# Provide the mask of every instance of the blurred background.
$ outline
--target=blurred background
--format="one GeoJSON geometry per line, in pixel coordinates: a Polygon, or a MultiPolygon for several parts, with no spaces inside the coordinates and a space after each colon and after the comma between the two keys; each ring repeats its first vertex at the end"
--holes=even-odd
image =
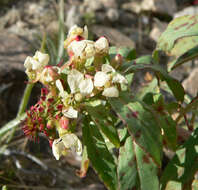
{"type": "MultiPolygon", "coordinates": [[[[111,44],[118,47],[122,46],[137,49],[137,56],[151,54],[159,37],[173,18],[187,14],[194,15],[198,13],[198,0],[64,0],[64,14],[62,14],[64,21],[61,29],[64,33],[65,37],[69,28],[75,24],[82,26],[87,25],[89,30],[89,39],[95,40],[100,36],[106,36],[109,40],[111,44]]],[[[23,64],[25,59],[28,55],[33,55],[35,51],[40,48],[43,38],[45,38],[45,49],[51,56],[51,64],[55,64],[58,45],[58,40],[60,33],[60,11],[59,2],[55,0],[0,0],[0,127],[16,116],[19,105],[27,80],[24,70],[23,64]]],[[[69,157],[63,158],[58,163],[53,157],[46,138],[41,138],[39,143],[35,143],[27,140],[19,127],[13,139],[6,146],[6,151],[0,154],[0,185],[5,189],[41,189],[93,190],[105,189],[92,169],[89,169],[86,177],[82,179],[77,176],[76,173],[80,166],[80,162],[69,157]]],[[[191,96],[195,96],[198,90],[198,63],[196,60],[183,65],[170,74],[181,81],[185,89],[191,96]]],[[[33,90],[29,106],[33,104],[37,101],[40,91],[40,86],[36,85],[33,90]]],[[[134,86],[144,83],[144,80],[149,80],[150,75],[145,74],[142,78],[142,73],[137,75],[134,81],[134,86]]],[[[6,136],[0,140],[0,145],[2,148],[6,136]]]]}

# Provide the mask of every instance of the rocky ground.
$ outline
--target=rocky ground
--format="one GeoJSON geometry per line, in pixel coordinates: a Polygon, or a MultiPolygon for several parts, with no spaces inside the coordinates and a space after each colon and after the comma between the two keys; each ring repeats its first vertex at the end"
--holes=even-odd
{"type": "MultiPolygon", "coordinates": [[[[167,25],[173,18],[187,14],[198,14],[198,1],[194,0],[90,0],[67,0],[65,3],[65,31],[75,24],[82,26],[86,24],[90,30],[90,38],[96,38],[102,35],[106,36],[112,45],[119,46],[133,47],[137,49],[138,55],[149,54],[152,52],[160,35],[165,29],[167,25]]],[[[0,116],[0,125],[4,124],[11,119],[15,117],[18,107],[25,85],[26,78],[24,71],[23,63],[27,55],[32,55],[35,50],[39,48],[40,38],[46,32],[51,35],[57,34],[58,30],[58,6],[55,0],[4,0],[0,2],[0,110],[2,110],[0,116]]],[[[79,162],[68,158],[57,163],[52,158],[50,149],[43,148],[45,141],[40,145],[29,142],[24,142],[24,138],[19,136],[12,147],[18,146],[18,150],[29,152],[42,159],[47,168],[39,166],[35,163],[35,171],[28,170],[32,161],[25,156],[21,156],[20,153],[11,153],[7,156],[0,157],[0,161],[4,163],[0,168],[0,184],[10,184],[11,189],[51,189],[80,189],[105,189],[93,172],[90,168],[88,175],[85,179],[81,179],[75,175],[75,171],[79,166],[79,162]],[[23,160],[25,170],[19,168],[16,170],[17,160],[23,160]],[[11,173],[5,170],[7,166],[11,167],[11,173]]],[[[190,95],[194,96],[198,90],[198,74],[197,61],[188,63],[172,73],[173,76],[183,82],[184,87],[190,95]]],[[[36,98],[39,91],[39,86],[34,88],[33,95],[30,104],[36,101],[36,98]]]]}

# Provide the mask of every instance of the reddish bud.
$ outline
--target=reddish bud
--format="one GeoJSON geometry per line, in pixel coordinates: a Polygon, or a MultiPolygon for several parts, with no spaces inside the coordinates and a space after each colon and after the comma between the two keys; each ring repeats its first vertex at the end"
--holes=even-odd
{"type": "Polygon", "coordinates": [[[63,115],[59,121],[59,125],[60,123],[61,128],[66,129],[68,129],[69,123],[69,119],[64,116],[63,115]]]}

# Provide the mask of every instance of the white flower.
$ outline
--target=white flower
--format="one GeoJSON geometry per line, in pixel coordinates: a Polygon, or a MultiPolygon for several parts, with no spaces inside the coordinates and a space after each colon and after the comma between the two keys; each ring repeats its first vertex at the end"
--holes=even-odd
{"type": "Polygon", "coordinates": [[[68,36],[66,37],[70,37],[76,35],[74,36],[79,36],[77,35],[84,37],[82,38],[88,39],[88,31],[87,26],[84,26],[84,29],[81,28],[76,25],[75,25],[71,27],[68,33],[68,36]]]}
{"type": "Polygon", "coordinates": [[[104,72],[99,71],[99,72],[96,73],[94,77],[94,86],[99,87],[101,87],[105,85],[105,83],[109,81],[110,80],[110,76],[104,72]]]}
{"type": "Polygon", "coordinates": [[[94,86],[93,88],[93,83],[91,79],[89,78],[83,80],[79,83],[79,87],[81,94],[85,96],[92,93],[94,86]]]}
{"type": "Polygon", "coordinates": [[[113,76],[112,81],[114,83],[127,84],[128,82],[125,77],[118,73],[117,73],[113,76]]]}
{"type": "Polygon", "coordinates": [[[78,116],[78,111],[72,108],[74,107],[70,106],[69,108],[62,111],[63,115],[68,118],[77,118],[78,116]]]}
{"type": "Polygon", "coordinates": [[[72,69],[70,73],[68,74],[67,81],[68,83],[72,94],[78,91],[79,85],[79,84],[83,79],[84,81],[84,77],[83,74],[75,69],[72,69]]]}
{"type": "Polygon", "coordinates": [[[84,79],[84,78],[83,74],[75,69],[72,69],[70,73],[68,75],[67,80],[72,94],[77,92],[80,91],[80,93],[84,96],[85,96],[92,93],[93,89],[93,83],[91,79],[89,78],[84,79]]]}
{"type": "Polygon", "coordinates": [[[95,55],[95,51],[94,42],[89,40],[86,40],[76,41],[75,40],[71,42],[67,49],[69,54],[72,54],[73,55],[75,59],[86,59],[91,57],[95,55]]]}
{"type": "Polygon", "coordinates": [[[103,64],[101,69],[103,70],[101,71],[107,73],[111,72],[115,72],[115,70],[111,65],[107,64],[103,64]]]}
{"type": "Polygon", "coordinates": [[[56,139],[53,141],[52,148],[53,155],[55,156],[56,160],[60,160],[59,159],[62,155],[66,155],[68,152],[74,154],[81,155],[82,153],[82,146],[81,142],[78,137],[74,134],[71,133],[70,135],[69,133],[64,135],[58,139],[56,139]]]}
{"type": "Polygon", "coordinates": [[[28,70],[38,70],[45,67],[48,64],[49,60],[49,55],[47,54],[42,53],[38,51],[36,51],[35,55],[32,57],[28,56],[25,61],[24,63],[24,67],[28,70]]]}
{"type": "Polygon", "coordinates": [[[99,38],[97,41],[96,41],[94,45],[97,53],[108,53],[109,51],[109,44],[108,40],[104,37],[99,38]]]}
{"type": "Polygon", "coordinates": [[[119,96],[119,92],[117,88],[118,87],[113,86],[112,87],[106,88],[105,88],[102,94],[103,96],[110,97],[118,97],[119,96]]]}
{"type": "Polygon", "coordinates": [[[59,92],[60,96],[63,98],[63,102],[65,98],[66,99],[68,97],[68,93],[64,90],[62,83],[59,78],[58,81],[57,79],[55,83],[56,85],[56,86],[60,93],[59,92]]]}

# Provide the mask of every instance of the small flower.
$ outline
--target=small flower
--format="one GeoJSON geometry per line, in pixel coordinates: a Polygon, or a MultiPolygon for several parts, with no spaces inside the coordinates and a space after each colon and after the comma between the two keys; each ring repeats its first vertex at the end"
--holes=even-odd
{"type": "Polygon", "coordinates": [[[96,72],[95,76],[94,77],[94,86],[101,88],[102,86],[104,89],[102,95],[108,97],[117,97],[119,96],[119,92],[115,84],[117,83],[122,84],[127,84],[127,81],[124,76],[123,76],[115,71],[115,70],[111,65],[107,64],[103,64],[101,70],[103,71],[96,72]]]}
{"type": "Polygon", "coordinates": [[[78,116],[78,111],[72,108],[74,107],[70,106],[68,109],[64,109],[62,112],[65,117],[70,118],[77,118],[78,116]]]}
{"type": "Polygon", "coordinates": [[[64,47],[67,48],[71,43],[71,42],[75,41],[79,41],[83,40],[88,39],[88,30],[86,25],[84,28],[84,29],[77,26],[78,25],[73,25],[75,26],[71,27],[68,33],[67,38],[64,42],[64,47]]]}
{"type": "Polygon", "coordinates": [[[24,67],[29,70],[37,70],[43,68],[48,64],[49,60],[49,55],[47,54],[42,53],[38,51],[36,51],[35,55],[32,57],[28,56],[25,61],[24,63],[24,67]]]}
{"type": "Polygon", "coordinates": [[[44,85],[54,81],[59,77],[60,69],[59,67],[55,66],[51,67],[53,66],[46,66],[43,70],[40,77],[40,83],[41,81],[44,85]]]}
{"type": "Polygon", "coordinates": [[[105,88],[102,94],[103,96],[110,97],[118,97],[119,96],[119,92],[117,88],[118,87],[113,86],[112,87],[106,88],[105,88]]]}
{"type": "Polygon", "coordinates": [[[84,29],[81,28],[76,25],[72,26],[74,27],[71,27],[68,33],[67,39],[68,38],[72,36],[81,36],[85,38],[83,39],[87,39],[88,37],[88,31],[87,26],[84,26],[84,29]]]}
{"type": "Polygon", "coordinates": [[[96,53],[103,54],[110,52],[109,51],[109,44],[108,40],[104,37],[99,38],[97,41],[96,41],[94,45],[95,47],[96,53]]]}
{"type": "Polygon", "coordinates": [[[70,73],[68,74],[67,81],[68,83],[72,94],[76,93],[76,92],[80,91],[80,93],[84,96],[91,94],[93,90],[93,83],[91,79],[92,78],[84,78],[84,75],[82,73],[75,69],[72,69],[70,73]]]}
{"type": "Polygon", "coordinates": [[[25,69],[26,67],[26,71],[25,71],[28,76],[30,81],[32,82],[36,82],[40,79],[41,73],[46,65],[48,64],[49,60],[49,55],[47,54],[42,53],[38,51],[36,51],[35,55],[32,57],[28,56],[25,61],[24,64],[25,69]]]}
{"type": "Polygon", "coordinates": [[[99,72],[96,73],[94,77],[94,86],[99,87],[103,87],[105,84],[106,83],[110,80],[110,76],[104,72],[99,71],[99,72]]]}
{"type": "Polygon", "coordinates": [[[95,55],[95,51],[94,42],[89,40],[83,40],[79,41],[75,41],[71,42],[72,43],[68,46],[67,50],[69,55],[72,55],[73,59],[79,60],[81,61],[89,58],[95,55]]]}
{"type": "Polygon", "coordinates": [[[71,133],[72,134],[68,133],[57,139],[56,139],[53,141],[52,148],[53,155],[55,156],[56,160],[60,160],[58,159],[63,155],[67,155],[65,154],[70,153],[80,155],[82,154],[82,146],[81,142],[76,135],[71,133]]]}

